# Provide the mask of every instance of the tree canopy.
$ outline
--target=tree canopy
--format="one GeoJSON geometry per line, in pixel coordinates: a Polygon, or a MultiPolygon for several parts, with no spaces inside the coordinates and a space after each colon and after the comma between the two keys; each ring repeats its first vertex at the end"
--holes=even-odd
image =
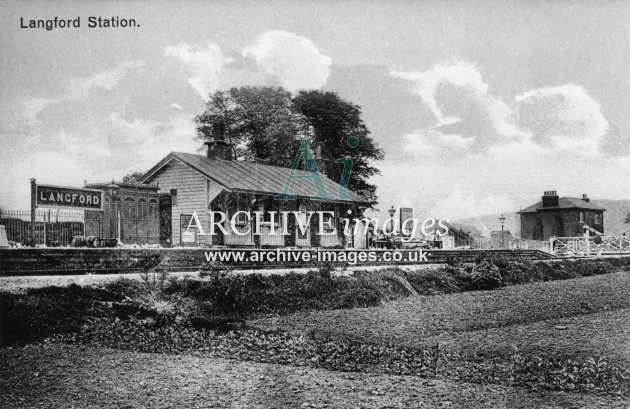
{"type": "Polygon", "coordinates": [[[122,177],[121,182],[124,183],[128,183],[132,184],[136,183],[140,183],[140,179],[144,174],[145,173],[138,171],[133,172],[129,173],[122,177]]]}
{"type": "Polygon", "coordinates": [[[266,87],[240,87],[211,94],[203,112],[195,118],[200,140],[208,140],[212,138],[210,124],[217,122],[225,123],[226,139],[232,144],[234,157],[239,159],[291,168],[301,141],[307,139],[313,148],[319,146],[323,159],[319,164],[320,171],[336,182],[341,180],[343,165],[335,161],[342,157],[350,157],[352,161],[352,173],[347,187],[361,195],[373,205],[377,203],[376,187],[368,181],[370,177],[381,172],[371,163],[383,159],[383,153],[370,136],[370,132],[361,118],[361,107],[340,98],[335,92],[303,91],[294,96],[282,88],[266,87]]]}

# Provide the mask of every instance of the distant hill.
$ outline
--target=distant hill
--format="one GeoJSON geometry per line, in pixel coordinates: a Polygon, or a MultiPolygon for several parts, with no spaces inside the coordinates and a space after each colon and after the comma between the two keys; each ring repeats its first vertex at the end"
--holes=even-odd
{"type": "Polygon", "coordinates": [[[630,231],[630,224],[624,224],[624,221],[630,212],[630,200],[616,200],[600,199],[591,201],[595,204],[606,209],[604,213],[604,224],[605,234],[610,235],[614,235],[630,231]]]}
{"type": "MultiPolygon", "coordinates": [[[[501,224],[499,220],[501,213],[493,214],[454,220],[450,221],[452,226],[474,233],[478,233],[489,237],[492,231],[501,231],[501,224]]],[[[514,212],[510,213],[503,213],[506,219],[504,223],[504,230],[510,232],[515,237],[520,237],[520,216],[514,212]]]]}
{"type": "MultiPolygon", "coordinates": [[[[600,199],[591,202],[606,209],[604,216],[604,227],[606,235],[614,235],[630,231],[630,224],[623,224],[626,217],[630,212],[630,200],[616,200],[600,199]]],[[[480,233],[485,236],[489,235],[491,231],[500,231],[501,229],[499,218],[502,214],[493,214],[454,220],[450,223],[455,227],[475,233],[480,233]]],[[[503,213],[506,218],[504,225],[504,229],[511,232],[514,237],[520,237],[520,216],[515,212],[503,213]]]]}

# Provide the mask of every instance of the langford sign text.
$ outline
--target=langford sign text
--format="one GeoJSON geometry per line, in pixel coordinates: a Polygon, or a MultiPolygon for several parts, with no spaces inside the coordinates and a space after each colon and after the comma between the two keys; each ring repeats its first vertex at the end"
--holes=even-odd
{"type": "Polygon", "coordinates": [[[47,185],[36,185],[36,205],[47,207],[68,207],[80,209],[96,210],[98,211],[103,210],[102,204],[103,202],[103,191],[94,189],[89,189],[71,188],[47,185]]]}

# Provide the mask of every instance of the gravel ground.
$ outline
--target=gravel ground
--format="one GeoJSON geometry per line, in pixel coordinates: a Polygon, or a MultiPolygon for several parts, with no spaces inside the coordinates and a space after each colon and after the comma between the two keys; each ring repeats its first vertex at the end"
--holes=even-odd
{"type": "MultiPolygon", "coordinates": [[[[64,275],[20,276],[0,277],[0,291],[10,291],[12,292],[21,291],[28,288],[39,288],[49,286],[67,286],[71,284],[86,285],[100,285],[114,281],[121,277],[137,280],[142,280],[141,275],[136,273],[131,273],[127,274],[86,274],[64,275]]],[[[242,274],[283,275],[292,272],[300,274],[305,274],[309,271],[316,269],[315,265],[313,268],[273,269],[232,270],[232,274],[242,274]]],[[[349,267],[345,270],[339,269],[332,274],[334,275],[349,275],[356,271],[376,271],[389,269],[394,266],[361,266],[359,267],[349,267]]],[[[399,266],[399,270],[407,270],[430,269],[439,267],[439,264],[426,264],[419,266],[399,266]]],[[[185,272],[176,272],[168,273],[168,276],[183,277],[187,276],[198,278],[198,271],[189,271],[185,272]]]]}
{"type": "Polygon", "coordinates": [[[288,407],[293,408],[394,408],[398,407],[429,408],[459,407],[464,408],[624,408],[630,403],[617,398],[593,396],[544,391],[526,391],[518,388],[478,385],[406,377],[346,372],[330,372],[324,370],[196,357],[188,355],[145,354],[126,351],[55,344],[36,344],[22,348],[0,349],[0,407],[15,408],[160,408],[164,407],[199,408],[217,407],[248,408],[288,407]]]}

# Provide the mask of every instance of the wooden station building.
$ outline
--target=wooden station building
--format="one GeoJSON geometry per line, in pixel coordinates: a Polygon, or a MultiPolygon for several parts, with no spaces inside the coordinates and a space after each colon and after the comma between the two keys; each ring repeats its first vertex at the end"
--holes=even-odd
{"type": "Polygon", "coordinates": [[[294,175],[304,177],[291,179],[288,195],[296,196],[296,200],[276,200],[275,196],[283,193],[292,171],[288,168],[233,160],[231,147],[224,139],[222,131],[214,132],[214,141],[208,143],[207,155],[172,152],[142,176],[141,182],[159,185],[160,211],[170,213],[170,242],[173,246],[184,245],[195,245],[259,247],[341,247],[345,245],[340,219],[348,210],[357,206],[368,206],[367,201],[349,189],[344,197],[340,197],[340,185],[321,173],[321,179],[329,198],[312,200],[317,196],[317,190],[308,171],[296,169],[294,175]],[[305,235],[300,230],[291,214],[288,219],[287,235],[280,234],[282,220],[277,213],[275,220],[277,227],[275,235],[270,234],[269,226],[263,226],[260,235],[253,234],[252,222],[245,217],[238,218],[235,228],[241,232],[249,230],[249,234],[239,235],[233,233],[229,222],[234,214],[239,211],[264,211],[264,221],[269,222],[268,211],[298,211],[305,225],[308,211],[333,211],[338,235],[322,235],[314,234],[319,225],[318,214],[313,214],[305,235]],[[193,241],[189,243],[190,235],[183,236],[195,212],[206,233],[209,229],[209,211],[219,211],[227,214],[227,222],[223,224],[227,232],[233,234],[200,235],[194,234],[193,241]]]}

